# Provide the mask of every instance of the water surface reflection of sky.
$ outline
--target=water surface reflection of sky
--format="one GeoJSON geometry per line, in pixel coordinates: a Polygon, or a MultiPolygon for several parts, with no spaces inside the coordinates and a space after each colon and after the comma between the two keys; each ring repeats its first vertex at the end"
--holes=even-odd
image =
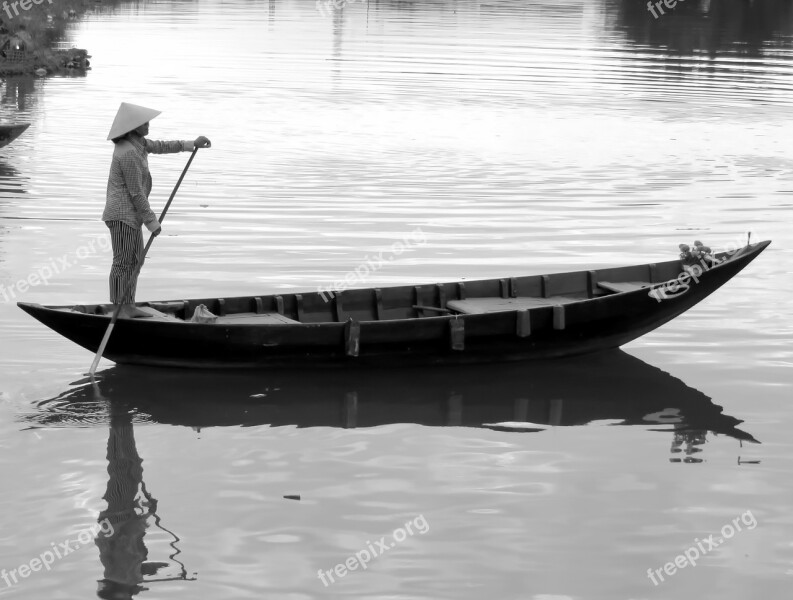
{"type": "MultiPolygon", "coordinates": [[[[791,346],[791,247],[793,18],[788,1],[686,0],[671,14],[654,19],[643,2],[425,1],[357,1],[325,18],[311,1],[130,3],[95,12],[75,25],[69,42],[89,50],[94,68],[84,76],[4,80],[0,86],[0,118],[32,122],[25,134],[0,152],[0,285],[8,286],[104,232],[101,216],[111,147],[105,138],[119,101],[133,101],[165,111],[152,124],[152,136],[165,139],[208,135],[214,147],[198,154],[147,262],[138,292],[141,299],[245,295],[325,286],[419,227],[428,239],[370,277],[369,286],[499,277],[670,259],[680,243],[700,238],[717,249],[746,238],[774,240],[771,247],[741,275],[688,313],[612,355],[549,366],[496,366],[460,372],[339,374],[219,374],[119,369],[105,363],[98,391],[82,380],[92,357],[2,301],[0,310],[0,568],[13,569],[116,510],[124,536],[90,545],[1,593],[12,597],[93,597],[98,588],[143,598],[252,597],[472,598],[716,598],[785,597],[793,570],[793,523],[789,514],[791,346]],[[316,576],[420,514],[431,528],[326,589],[316,576]],[[750,510],[758,522],[656,588],[646,574],[750,510]]],[[[52,304],[105,300],[109,256],[97,253],[24,295],[24,300],[52,304]]],[[[186,159],[184,155],[151,158],[154,207],[162,206],[186,159]]]]}

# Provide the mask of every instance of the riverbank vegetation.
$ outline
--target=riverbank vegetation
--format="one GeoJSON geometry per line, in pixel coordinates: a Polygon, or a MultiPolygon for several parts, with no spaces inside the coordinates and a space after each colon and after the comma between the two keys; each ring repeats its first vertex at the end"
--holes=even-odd
{"type": "MultiPolygon", "coordinates": [[[[0,75],[35,73],[42,75],[69,69],[87,69],[89,65],[87,51],[79,49],[57,50],[52,47],[63,38],[74,21],[99,4],[93,0],[39,0],[38,5],[32,0],[5,0],[0,5],[0,75]]],[[[106,0],[99,5],[117,4],[116,0],[106,0]]]]}

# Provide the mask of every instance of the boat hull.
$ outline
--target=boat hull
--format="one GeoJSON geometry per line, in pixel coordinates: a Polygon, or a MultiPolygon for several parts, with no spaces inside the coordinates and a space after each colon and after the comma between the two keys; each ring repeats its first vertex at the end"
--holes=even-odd
{"type": "MultiPolygon", "coordinates": [[[[105,358],[120,364],[199,368],[328,367],[354,367],[461,364],[555,358],[589,353],[618,347],[641,336],[687,311],[727,282],[760,254],[769,241],[743,248],[722,263],[702,272],[695,280],[688,280],[684,291],[669,292],[673,274],[681,269],[680,261],[586,272],[592,277],[626,278],[646,267],[659,269],[666,275],[650,287],[571,301],[561,306],[550,303],[530,309],[376,320],[350,319],[337,322],[301,322],[270,324],[206,324],[172,320],[118,319],[104,354],[105,358]]],[[[111,318],[107,315],[89,314],[19,302],[21,308],[52,329],[90,351],[96,352],[111,318]]],[[[577,279],[579,273],[544,276],[543,285],[577,279]]],[[[465,283],[470,289],[485,289],[490,281],[465,283]]],[[[247,299],[226,299],[219,306],[251,301],[247,299]]],[[[294,295],[302,303],[307,295],[294,295]]],[[[383,294],[394,288],[383,288],[383,294]]]]}
{"type": "Polygon", "coordinates": [[[30,123],[20,123],[12,125],[0,125],[0,148],[4,147],[12,142],[24,132],[30,125],[30,123]]]}

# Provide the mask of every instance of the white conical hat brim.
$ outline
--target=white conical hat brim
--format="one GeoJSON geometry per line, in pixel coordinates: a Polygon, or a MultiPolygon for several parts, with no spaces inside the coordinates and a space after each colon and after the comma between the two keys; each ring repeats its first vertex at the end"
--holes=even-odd
{"type": "Polygon", "coordinates": [[[122,102],[119,108],[107,138],[109,140],[119,137],[129,132],[146,123],[162,113],[156,110],[124,102],[122,102]]]}

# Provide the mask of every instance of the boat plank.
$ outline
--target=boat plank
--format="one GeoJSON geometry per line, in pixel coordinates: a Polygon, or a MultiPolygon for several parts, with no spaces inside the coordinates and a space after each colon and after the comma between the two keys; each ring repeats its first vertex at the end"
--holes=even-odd
{"type": "Polygon", "coordinates": [[[650,282],[641,281],[617,282],[599,281],[598,286],[603,289],[618,293],[630,292],[651,286],[650,282]]]}
{"type": "Polygon", "coordinates": [[[236,313],[218,317],[215,324],[254,325],[285,324],[299,324],[300,322],[285,316],[278,313],[236,313]]]}
{"type": "Polygon", "coordinates": [[[523,310],[533,308],[553,306],[582,301],[586,298],[564,296],[553,296],[548,298],[530,297],[504,298],[497,297],[481,298],[472,298],[465,300],[456,300],[447,302],[447,308],[465,314],[476,314],[507,311],[523,310]]]}

